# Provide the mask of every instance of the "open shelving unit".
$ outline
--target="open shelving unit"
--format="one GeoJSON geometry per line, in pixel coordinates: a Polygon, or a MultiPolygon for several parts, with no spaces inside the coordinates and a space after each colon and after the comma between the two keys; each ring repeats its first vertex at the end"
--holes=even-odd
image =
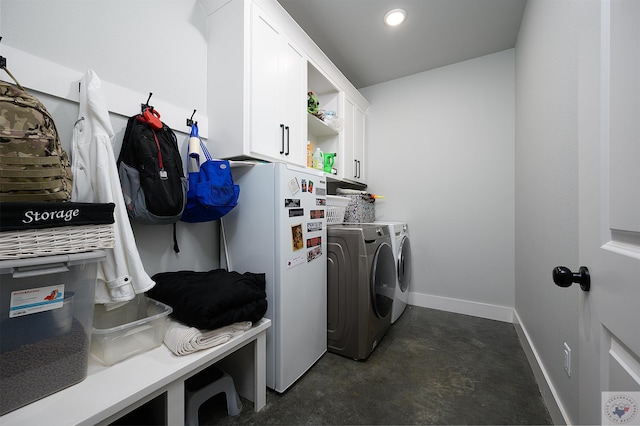
{"type": "MultiPolygon", "coordinates": [[[[307,72],[308,82],[307,90],[314,93],[319,101],[319,108],[328,111],[334,111],[337,116],[341,118],[340,98],[341,94],[336,85],[320,70],[312,63],[312,62],[308,62],[308,68],[307,72]]],[[[340,130],[330,125],[314,115],[309,113],[308,116],[308,140],[312,142],[312,151],[319,147],[325,153],[333,152],[337,154],[334,165],[335,169],[340,167],[340,147],[339,142],[340,130]]]]}

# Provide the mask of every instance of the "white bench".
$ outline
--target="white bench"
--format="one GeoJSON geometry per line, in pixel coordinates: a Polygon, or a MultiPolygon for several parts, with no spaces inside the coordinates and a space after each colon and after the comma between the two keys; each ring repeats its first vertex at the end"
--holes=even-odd
{"type": "MultiPolygon", "coordinates": [[[[62,425],[85,425],[108,424],[166,392],[166,421],[168,425],[185,425],[184,381],[193,375],[219,361],[233,378],[239,394],[254,402],[254,411],[259,411],[266,405],[266,330],[271,324],[270,320],[264,318],[249,330],[225,344],[184,356],[176,356],[164,345],[147,352],[132,357],[107,368],[91,359],[86,380],[0,417],[0,425],[34,425],[39,424],[62,425]]],[[[51,374],[64,374],[64,371],[53,370],[51,374]]]]}

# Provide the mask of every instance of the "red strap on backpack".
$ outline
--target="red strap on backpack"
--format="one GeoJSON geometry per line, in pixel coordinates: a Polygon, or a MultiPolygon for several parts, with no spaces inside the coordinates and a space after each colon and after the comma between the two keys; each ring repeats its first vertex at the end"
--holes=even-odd
{"type": "Polygon", "coordinates": [[[156,130],[159,130],[163,128],[163,124],[160,120],[160,114],[155,110],[151,108],[146,108],[142,115],[137,115],[137,120],[149,124],[154,138],[157,149],[158,164],[160,171],[160,175],[161,179],[167,179],[167,173],[164,169],[164,167],[161,150],[160,143],[156,134],[156,130]]]}

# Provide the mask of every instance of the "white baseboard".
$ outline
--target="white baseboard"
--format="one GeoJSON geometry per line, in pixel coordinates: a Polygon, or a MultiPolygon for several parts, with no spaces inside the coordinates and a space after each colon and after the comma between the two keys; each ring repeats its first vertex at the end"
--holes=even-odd
{"type": "Polygon", "coordinates": [[[553,385],[549,378],[549,375],[544,367],[524,325],[522,324],[516,310],[514,312],[514,326],[519,337],[522,346],[528,359],[535,376],[544,400],[551,416],[554,425],[559,425],[563,424],[570,425],[569,418],[566,411],[563,406],[553,385]]]}
{"type": "Polygon", "coordinates": [[[416,306],[429,308],[451,312],[511,323],[513,322],[513,308],[471,301],[431,295],[410,292],[409,297],[408,304],[416,306]]]}

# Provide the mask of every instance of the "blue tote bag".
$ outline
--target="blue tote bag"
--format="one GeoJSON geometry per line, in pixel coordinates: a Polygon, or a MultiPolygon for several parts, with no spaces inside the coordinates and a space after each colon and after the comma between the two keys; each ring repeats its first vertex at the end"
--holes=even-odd
{"type": "Polygon", "coordinates": [[[188,223],[204,222],[218,220],[234,208],[237,204],[240,191],[240,187],[234,184],[229,162],[225,160],[217,160],[212,158],[205,145],[199,137],[197,123],[193,123],[189,143],[188,187],[187,196],[187,203],[181,220],[188,223]]]}

